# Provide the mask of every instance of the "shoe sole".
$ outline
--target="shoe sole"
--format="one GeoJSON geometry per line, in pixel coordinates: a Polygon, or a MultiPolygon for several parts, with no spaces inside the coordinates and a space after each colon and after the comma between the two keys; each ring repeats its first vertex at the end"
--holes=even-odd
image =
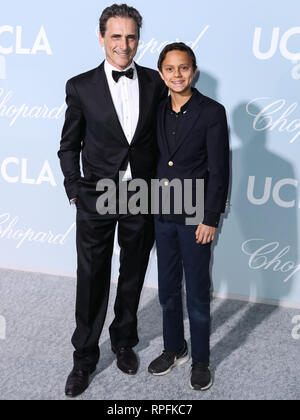
{"type": "Polygon", "coordinates": [[[191,380],[190,383],[190,388],[193,390],[201,391],[205,391],[211,388],[213,384],[213,383],[212,379],[209,384],[207,386],[203,387],[196,387],[191,384],[191,380]]]}
{"type": "Polygon", "coordinates": [[[181,358],[176,360],[174,364],[167,369],[166,371],[158,373],[148,372],[150,373],[154,376],[162,376],[168,374],[174,367],[183,365],[185,363],[189,360],[189,355],[187,355],[181,358]]]}
{"type": "Polygon", "coordinates": [[[78,397],[85,393],[85,392],[88,388],[88,385],[86,388],[79,393],[73,394],[69,394],[65,392],[65,396],[70,399],[73,399],[78,397]]]}

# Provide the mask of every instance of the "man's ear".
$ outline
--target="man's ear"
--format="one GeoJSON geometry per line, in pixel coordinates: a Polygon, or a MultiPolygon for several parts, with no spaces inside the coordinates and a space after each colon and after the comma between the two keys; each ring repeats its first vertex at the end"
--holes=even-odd
{"type": "Polygon", "coordinates": [[[99,35],[99,41],[101,46],[104,47],[104,39],[101,34],[100,32],[99,35]]]}

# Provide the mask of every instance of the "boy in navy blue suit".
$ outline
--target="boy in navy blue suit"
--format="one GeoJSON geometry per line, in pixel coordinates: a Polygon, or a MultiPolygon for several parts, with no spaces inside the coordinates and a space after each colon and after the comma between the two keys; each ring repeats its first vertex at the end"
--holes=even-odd
{"type": "Polygon", "coordinates": [[[206,390],[212,386],[212,379],[209,366],[210,352],[210,295],[211,283],[209,269],[211,253],[211,244],[215,237],[221,213],[225,211],[229,180],[229,152],[228,129],[225,110],[222,105],[203,95],[196,89],[192,88],[192,83],[197,70],[196,58],[191,48],[182,43],[175,43],[166,46],[159,57],[158,66],[160,75],[170,91],[170,96],[159,105],[157,120],[157,134],[159,150],[159,158],[157,170],[157,178],[165,181],[164,186],[176,179],[181,181],[184,195],[184,180],[191,180],[193,201],[196,194],[197,180],[204,180],[204,216],[202,223],[194,225],[187,224],[185,210],[178,214],[171,202],[171,211],[168,215],[160,213],[155,220],[155,228],[158,264],[159,297],[163,312],[163,324],[164,352],[150,364],[148,371],[154,375],[165,375],[175,366],[185,363],[189,359],[187,345],[184,336],[184,330],[182,300],[182,279],[184,270],[186,282],[187,305],[190,324],[192,355],[192,367],[190,379],[191,389],[206,390]]]}

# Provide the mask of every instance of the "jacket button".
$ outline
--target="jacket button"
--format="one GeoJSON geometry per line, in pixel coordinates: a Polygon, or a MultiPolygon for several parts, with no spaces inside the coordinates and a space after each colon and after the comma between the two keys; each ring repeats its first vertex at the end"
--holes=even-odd
{"type": "Polygon", "coordinates": [[[171,167],[174,166],[174,162],[171,161],[167,164],[171,167]]]}

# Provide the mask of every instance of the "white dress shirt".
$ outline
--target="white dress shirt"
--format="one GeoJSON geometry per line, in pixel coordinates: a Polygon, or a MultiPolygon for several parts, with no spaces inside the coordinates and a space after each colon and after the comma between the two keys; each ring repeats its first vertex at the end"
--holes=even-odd
{"type": "MultiPolygon", "coordinates": [[[[112,71],[121,71],[112,66],[106,59],[105,61],[104,68],[115,109],[117,113],[121,126],[129,144],[130,145],[137,127],[139,116],[139,86],[136,68],[134,62],[127,68],[123,71],[133,68],[134,72],[133,80],[125,76],[121,77],[118,82],[115,82],[112,76],[112,71]]],[[[132,178],[130,164],[128,161],[128,166],[125,174],[122,181],[131,180],[132,178]]]]}

